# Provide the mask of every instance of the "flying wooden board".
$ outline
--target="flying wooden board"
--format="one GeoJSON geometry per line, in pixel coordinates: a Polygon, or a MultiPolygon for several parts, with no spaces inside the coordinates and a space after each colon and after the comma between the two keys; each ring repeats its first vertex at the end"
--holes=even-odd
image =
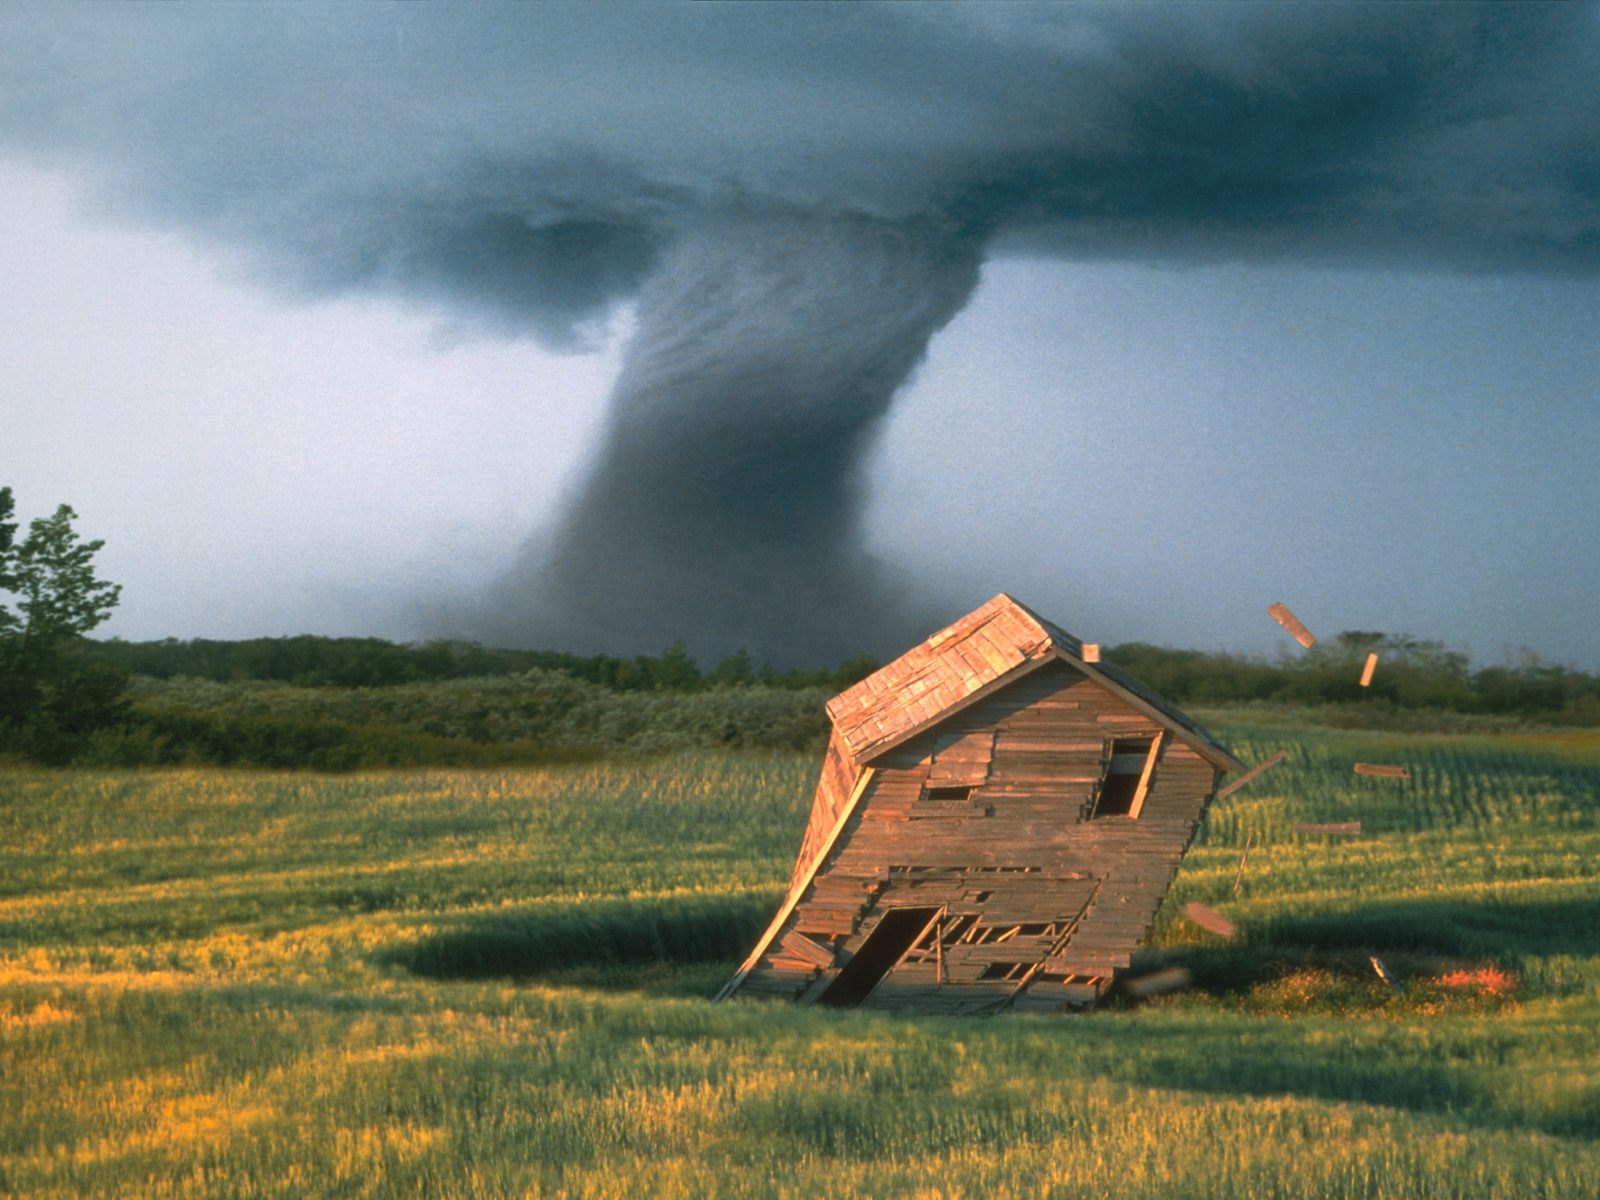
{"type": "Polygon", "coordinates": [[[1242,850],[1238,866],[1232,887],[1233,892],[1237,894],[1243,879],[1249,851],[1253,843],[1253,831],[1247,837],[1247,842],[1242,850]]]}
{"type": "Polygon", "coordinates": [[[1185,968],[1173,967],[1154,972],[1128,981],[1125,986],[1127,993],[1136,996],[1146,996],[1162,994],[1188,986],[1192,979],[1191,973],[1185,968]]]}
{"type": "Polygon", "coordinates": [[[1191,902],[1185,906],[1184,913],[1189,920],[1198,926],[1225,939],[1230,939],[1235,936],[1237,929],[1234,923],[1205,905],[1198,902],[1191,902]]]}
{"type": "Polygon", "coordinates": [[[1284,760],[1288,755],[1288,751],[1280,750],[1263,762],[1248,771],[1238,779],[1216,792],[1219,800],[1227,797],[1246,785],[1271,767],[1284,760]]]}
{"type": "Polygon", "coordinates": [[[1398,985],[1394,977],[1385,964],[1376,956],[1369,956],[1369,960],[1375,972],[1381,981],[1391,990],[1397,990],[1398,985]]]}
{"type": "Polygon", "coordinates": [[[1302,622],[1282,603],[1276,603],[1268,607],[1269,614],[1304,647],[1309,648],[1315,643],[1316,639],[1302,622]]]}
{"type": "Polygon", "coordinates": [[[1378,661],[1378,655],[1374,652],[1368,654],[1359,684],[1363,688],[1370,686],[1378,661]]]}

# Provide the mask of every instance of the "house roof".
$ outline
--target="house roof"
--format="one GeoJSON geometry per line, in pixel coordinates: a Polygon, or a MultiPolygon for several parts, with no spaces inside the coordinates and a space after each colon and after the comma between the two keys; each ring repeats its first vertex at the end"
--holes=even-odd
{"type": "Polygon", "coordinates": [[[1209,732],[1145,686],[1109,664],[1083,660],[1083,642],[1029,610],[1003,592],[831,700],[826,709],[842,742],[856,762],[865,762],[926,730],[956,710],[992,694],[1050,661],[1065,661],[1165,727],[1213,764],[1228,772],[1244,768],[1209,732]]]}

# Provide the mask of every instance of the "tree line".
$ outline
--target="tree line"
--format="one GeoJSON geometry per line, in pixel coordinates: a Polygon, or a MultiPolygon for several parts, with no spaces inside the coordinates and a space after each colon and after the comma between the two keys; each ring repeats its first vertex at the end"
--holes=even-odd
{"type": "MultiPolygon", "coordinates": [[[[725,745],[799,747],[825,737],[824,700],[874,671],[879,663],[861,656],[822,670],[758,668],[745,650],[704,668],[677,642],[659,654],[624,657],[491,648],[460,640],[404,644],[373,638],[292,637],[227,640],[95,641],[86,636],[117,606],[121,588],[97,577],[92,559],[103,543],[79,538],[68,505],[20,530],[11,489],[0,487],[0,754],[48,763],[123,764],[198,762],[334,767],[539,760],[549,755],[725,745]]],[[[1384,725],[1397,713],[1422,710],[1490,716],[1552,724],[1600,726],[1600,676],[1542,661],[1528,652],[1518,662],[1473,670],[1467,656],[1435,642],[1371,631],[1349,631],[1278,659],[1126,643],[1105,650],[1105,657],[1178,705],[1283,705],[1341,707],[1344,719],[1384,725]],[[1371,652],[1381,661],[1370,687],[1360,686],[1361,667],[1371,652]]]]}
{"type": "MultiPolygon", "coordinates": [[[[1176,704],[1219,705],[1266,703],[1309,705],[1362,703],[1405,709],[1431,708],[1463,713],[1557,719],[1564,723],[1600,723],[1600,676],[1543,661],[1526,651],[1518,663],[1473,669],[1467,656],[1438,642],[1371,631],[1345,631],[1304,651],[1277,658],[1170,648],[1135,642],[1106,648],[1104,656],[1176,704]],[[1369,687],[1358,683],[1368,653],[1379,655],[1379,666],[1369,687]]],[[[305,636],[276,638],[89,643],[82,653],[123,673],[159,679],[192,678],[222,682],[267,681],[306,687],[382,687],[547,672],[568,676],[612,691],[699,692],[732,686],[841,691],[877,668],[878,661],[858,656],[829,669],[756,668],[744,650],[704,669],[677,643],[656,656],[581,656],[551,651],[497,649],[459,640],[403,644],[376,639],[305,636]]]]}
{"type": "Polygon", "coordinates": [[[1515,663],[1472,669],[1469,657],[1438,642],[1371,631],[1347,631],[1316,643],[1310,650],[1276,658],[1183,650],[1132,642],[1108,649],[1105,657],[1175,703],[1199,705],[1272,704],[1299,705],[1363,705],[1375,710],[1428,710],[1518,718],[1564,725],[1600,725],[1600,675],[1546,662],[1526,650],[1515,663]],[[1367,654],[1376,652],[1380,661],[1369,687],[1359,685],[1367,654]]]}
{"type": "Polygon", "coordinates": [[[758,666],[744,649],[703,669],[678,641],[657,655],[622,657],[486,647],[472,641],[446,640],[400,644],[382,639],[301,635],[228,641],[205,639],[129,642],[115,639],[93,643],[89,650],[96,659],[130,674],[160,679],[186,677],[223,682],[262,680],[308,687],[380,687],[459,679],[501,677],[532,671],[555,672],[617,691],[701,691],[719,687],[755,685],[790,690],[817,688],[844,689],[882,665],[869,657],[852,658],[832,668],[807,669],[758,666]]]}

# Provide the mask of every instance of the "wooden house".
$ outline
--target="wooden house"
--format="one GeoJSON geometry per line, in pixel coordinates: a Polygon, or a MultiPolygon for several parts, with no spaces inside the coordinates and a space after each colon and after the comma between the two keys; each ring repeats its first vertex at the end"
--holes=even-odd
{"type": "Polygon", "coordinates": [[[748,995],[916,1012],[1059,1011],[1096,1002],[1144,938],[1223,774],[1243,766],[1199,725],[1067,634],[1003,593],[829,702],[832,734],[790,887],[777,915],[721,995],[748,995]]]}

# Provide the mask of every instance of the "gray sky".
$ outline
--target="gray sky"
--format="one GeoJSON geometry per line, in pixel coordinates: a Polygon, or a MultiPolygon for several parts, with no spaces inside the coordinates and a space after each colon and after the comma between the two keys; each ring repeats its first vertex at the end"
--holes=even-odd
{"type": "MultiPolygon", "coordinates": [[[[917,633],[1005,588],[1086,639],[1262,650],[1282,642],[1264,607],[1284,599],[1319,633],[1360,627],[1437,637],[1491,661],[1515,645],[1593,668],[1600,454],[1600,208],[1593,151],[1594,9],[1491,21],[1482,10],[1374,11],[1359,30],[1316,8],[1242,24],[1211,8],[1141,26],[1138,9],[825,11],[827,28],[740,16],[699,59],[700,15],[644,36],[566,11],[528,27],[503,14],[466,31],[434,11],[361,8],[315,32],[246,29],[195,10],[26,11],[37,75],[0,93],[0,277],[13,303],[0,348],[0,474],[29,516],[70,501],[125,599],[105,631],[127,637],[488,631],[497,639],[625,650],[658,648],[669,628],[710,652],[769,635],[787,653],[833,659],[917,633]],[[627,441],[671,379],[698,273],[731,284],[704,312],[760,312],[735,341],[695,341],[686,378],[726,375],[708,431],[652,479],[627,441]],[[752,598],[698,607],[665,585],[662,622],[615,616],[616,565],[569,548],[609,540],[659,511],[717,535],[682,551],[691,574],[752,598]],[[767,465],[703,496],[654,496],[674,478],[723,478],[695,454],[746,444],[809,466],[818,430],[845,429],[817,497],[767,465]],[[820,555],[827,589],[867,568],[881,578],[828,613],[789,579],[820,555]],[[859,391],[860,371],[892,345],[926,358],[904,385],[859,391]],[[804,397],[760,404],[796,378],[811,392],[858,391],[795,434],[804,397]],[[770,563],[716,550],[770,529],[798,548],[770,563]],[[266,41],[297,90],[292,112],[273,73],[227,73],[266,41]],[[807,519],[822,510],[844,523],[840,556],[806,544],[807,519]],[[882,270],[860,283],[817,245],[856,265],[887,228],[882,270]],[[778,277],[825,304],[745,303],[778,277]],[[750,608],[815,627],[787,649],[750,608]],[[891,309],[902,324],[843,348],[844,333],[891,309]],[[557,86],[534,118],[518,107],[527,78],[557,86]],[[644,66],[658,100],[643,118],[633,89],[644,66]],[[967,245],[982,251],[976,290],[960,274],[967,245]],[[908,316],[942,277],[951,301],[908,316]],[[794,57],[800,35],[839,43],[794,57]],[[599,645],[568,635],[593,616],[599,645]],[[816,243],[794,259],[797,221],[816,243]],[[437,51],[408,77],[419,43],[437,51]]],[[[670,531],[626,556],[672,574],[670,531]]]]}

